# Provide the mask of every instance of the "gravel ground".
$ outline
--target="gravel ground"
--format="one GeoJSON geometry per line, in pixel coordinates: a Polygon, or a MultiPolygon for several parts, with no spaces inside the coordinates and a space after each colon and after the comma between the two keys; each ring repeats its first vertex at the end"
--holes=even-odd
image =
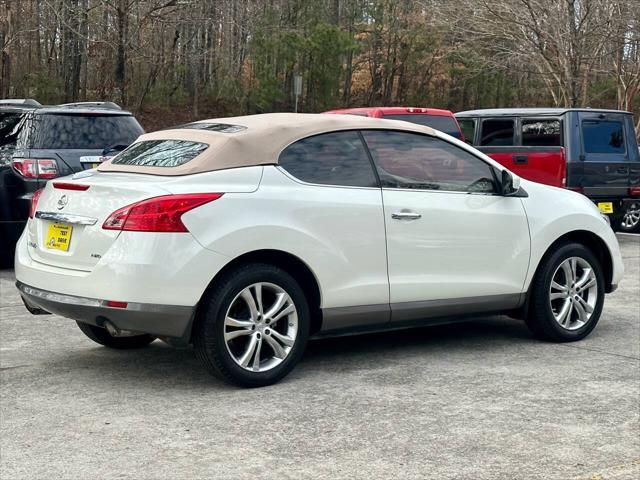
{"type": "Polygon", "coordinates": [[[112,351],[94,344],[81,333],[74,322],[55,316],[31,316],[19,302],[12,271],[0,271],[0,479],[91,479],[307,478],[558,479],[640,479],[640,236],[619,235],[627,274],[617,292],[607,297],[601,322],[589,338],[574,344],[547,344],[533,339],[523,324],[501,316],[483,317],[471,323],[312,342],[301,364],[280,384],[263,389],[243,390],[226,386],[203,372],[190,349],[176,350],[158,341],[139,351],[112,351]]]}

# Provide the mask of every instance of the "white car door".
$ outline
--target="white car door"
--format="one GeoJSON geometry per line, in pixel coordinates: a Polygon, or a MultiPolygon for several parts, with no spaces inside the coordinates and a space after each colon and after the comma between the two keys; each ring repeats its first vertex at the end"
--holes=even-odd
{"type": "Polygon", "coordinates": [[[440,138],[414,133],[383,130],[362,131],[382,183],[387,240],[388,266],[392,320],[407,320],[431,314],[435,316],[515,307],[519,304],[529,262],[530,240],[526,215],[520,198],[500,196],[491,165],[467,151],[440,138]]]}

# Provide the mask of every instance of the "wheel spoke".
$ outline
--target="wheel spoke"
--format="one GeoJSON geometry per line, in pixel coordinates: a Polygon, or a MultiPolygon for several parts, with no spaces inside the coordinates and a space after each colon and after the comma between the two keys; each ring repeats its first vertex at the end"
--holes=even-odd
{"type": "Polygon", "coordinates": [[[588,268],[585,268],[581,277],[576,283],[576,286],[582,288],[586,283],[595,278],[595,276],[593,273],[592,269],[588,268]]]}
{"type": "Polygon", "coordinates": [[[291,347],[294,343],[294,339],[285,335],[283,335],[278,332],[274,330],[271,330],[271,336],[275,338],[281,343],[287,346],[291,347]]]}
{"type": "Polygon", "coordinates": [[[554,293],[550,294],[550,300],[555,300],[563,298],[567,298],[568,294],[565,292],[560,292],[558,293],[554,293]]]}
{"type": "Polygon", "coordinates": [[[594,311],[594,308],[583,298],[579,296],[578,297],[578,302],[583,308],[586,312],[590,314],[591,313],[594,311]]]}
{"type": "Polygon", "coordinates": [[[257,283],[259,284],[254,285],[254,291],[255,297],[257,304],[257,308],[259,313],[262,314],[264,313],[262,299],[262,284],[257,283]]]}
{"type": "Polygon", "coordinates": [[[256,321],[258,314],[258,309],[255,301],[251,293],[249,288],[242,291],[241,296],[243,298],[249,309],[251,317],[251,320],[256,321]]]}
{"type": "Polygon", "coordinates": [[[238,361],[242,367],[247,367],[256,350],[256,348],[258,343],[258,339],[256,335],[252,335],[248,343],[245,351],[238,361]]]}
{"type": "Polygon", "coordinates": [[[280,359],[284,359],[285,358],[287,354],[286,352],[278,342],[278,341],[274,339],[271,335],[265,335],[264,339],[269,345],[272,349],[274,353],[275,356],[280,359]]]}
{"type": "Polygon", "coordinates": [[[274,303],[268,311],[263,316],[267,319],[272,319],[276,313],[278,313],[289,299],[288,295],[285,293],[279,293],[276,297],[276,299],[274,303]]]}
{"type": "Polygon", "coordinates": [[[260,359],[262,342],[262,338],[261,338],[257,340],[257,344],[253,362],[253,370],[255,371],[259,371],[260,363],[260,359]]]}
{"type": "Polygon", "coordinates": [[[247,328],[251,329],[255,324],[256,323],[250,320],[240,320],[227,316],[225,320],[225,324],[228,326],[234,327],[247,328]]]}
{"type": "Polygon", "coordinates": [[[586,284],[580,286],[581,289],[584,290],[588,289],[592,287],[597,284],[597,280],[594,275],[586,284]]]}
{"type": "Polygon", "coordinates": [[[572,303],[570,298],[566,298],[565,302],[564,302],[560,311],[556,317],[557,320],[561,325],[564,324],[565,320],[567,316],[570,316],[570,312],[571,306],[572,303]]]}
{"type": "Polygon", "coordinates": [[[285,308],[278,313],[271,321],[271,325],[278,321],[283,317],[292,313],[295,312],[295,308],[293,304],[290,304],[285,308]]]}
{"type": "Polygon", "coordinates": [[[575,285],[575,283],[577,279],[577,260],[575,257],[570,259],[571,273],[572,277],[572,281],[575,285]]]}
{"type": "Polygon", "coordinates": [[[566,316],[565,317],[562,323],[564,325],[563,326],[567,327],[571,324],[571,320],[573,311],[573,303],[569,298],[569,305],[566,316]]]}
{"type": "Polygon", "coordinates": [[[573,304],[574,308],[575,308],[578,315],[578,317],[581,322],[585,322],[589,319],[587,313],[579,301],[575,301],[573,304]]]}
{"type": "Polygon", "coordinates": [[[573,275],[569,261],[566,261],[562,263],[561,267],[564,273],[565,277],[565,282],[566,282],[568,286],[572,284],[573,280],[573,275]]]}
{"type": "Polygon", "coordinates": [[[229,332],[225,332],[224,336],[227,342],[234,339],[238,337],[249,335],[253,333],[252,330],[248,329],[244,329],[240,330],[236,330],[229,332]]]}
{"type": "Polygon", "coordinates": [[[553,289],[562,291],[563,292],[567,292],[569,287],[561,285],[558,283],[554,281],[552,281],[551,286],[553,289]]]}

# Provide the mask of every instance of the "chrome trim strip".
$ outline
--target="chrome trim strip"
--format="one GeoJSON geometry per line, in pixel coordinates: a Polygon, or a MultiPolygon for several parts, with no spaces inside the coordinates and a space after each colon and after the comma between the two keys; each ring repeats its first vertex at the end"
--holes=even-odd
{"type": "Polygon", "coordinates": [[[87,225],[89,226],[97,224],[97,219],[95,218],[72,214],[53,212],[36,211],[35,217],[39,219],[70,224],[81,225],[87,225]]]}
{"type": "Polygon", "coordinates": [[[23,293],[46,301],[92,307],[101,307],[102,303],[100,300],[88,298],[62,294],[34,288],[17,281],[15,286],[23,293]]]}

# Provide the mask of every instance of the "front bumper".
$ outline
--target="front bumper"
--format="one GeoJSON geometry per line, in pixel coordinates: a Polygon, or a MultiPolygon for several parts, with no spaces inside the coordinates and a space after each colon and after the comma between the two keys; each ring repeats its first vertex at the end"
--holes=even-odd
{"type": "Polygon", "coordinates": [[[158,337],[188,338],[195,311],[195,307],[171,305],[163,305],[144,303],[127,303],[126,308],[115,308],[107,305],[107,300],[96,299],[58,293],[33,287],[17,281],[16,285],[28,307],[32,309],[37,308],[85,323],[102,327],[108,320],[119,329],[147,333],[158,337]]]}

